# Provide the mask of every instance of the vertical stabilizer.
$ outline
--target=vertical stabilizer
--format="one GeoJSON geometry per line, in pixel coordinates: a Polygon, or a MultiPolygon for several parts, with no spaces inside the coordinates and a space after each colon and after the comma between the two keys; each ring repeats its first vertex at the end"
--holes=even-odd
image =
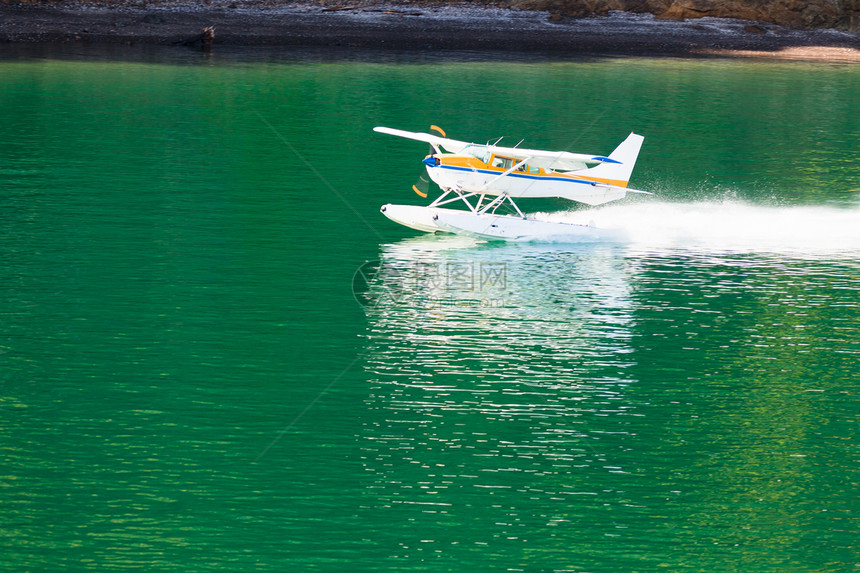
{"type": "Polygon", "coordinates": [[[607,157],[611,160],[591,168],[570,172],[568,174],[579,176],[584,178],[622,187],[626,187],[631,176],[637,158],[644,140],[643,136],[632,133],[607,157]]]}

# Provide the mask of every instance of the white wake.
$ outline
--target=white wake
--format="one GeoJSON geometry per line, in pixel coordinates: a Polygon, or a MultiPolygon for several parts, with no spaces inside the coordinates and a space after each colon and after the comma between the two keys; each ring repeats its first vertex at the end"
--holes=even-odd
{"type": "Polygon", "coordinates": [[[601,229],[614,230],[623,241],[640,248],[667,249],[687,249],[740,252],[769,252],[807,254],[839,253],[860,255],[860,207],[800,206],[777,207],[754,205],[733,201],[727,202],[671,203],[662,202],[617,204],[590,210],[536,214],[539,219],[593,225],[601,229]]]}

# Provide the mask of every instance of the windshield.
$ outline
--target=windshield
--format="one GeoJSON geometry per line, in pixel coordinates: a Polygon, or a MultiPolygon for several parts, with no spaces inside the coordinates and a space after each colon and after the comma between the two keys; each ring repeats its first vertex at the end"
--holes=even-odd
{"type": "Polygon", "coordinates": [[[474,145],[467,145],[462,151],[463,155],[464,154],[470,155],[478,159],[484,163],[488,163],[490,159],[490,154],[487,150],[486,146],[474,145]]]}

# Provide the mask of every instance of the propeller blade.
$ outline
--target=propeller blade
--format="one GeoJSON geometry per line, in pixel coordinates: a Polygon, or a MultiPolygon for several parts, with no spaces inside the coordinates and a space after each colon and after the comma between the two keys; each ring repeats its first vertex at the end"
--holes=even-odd
{"type": "MultiPolygon", "coordinates": [[[[422,198],[427,198],[429,187],[429,180],[422,176],[420,176],[418,182],[412,186],[413,191],[422,198]]],[[[446,133],[439,127],[435,125],[430,125],[430,130],[436,131],[444,137],[447,137],[446,133]]],[[[428,157],[439,151],[430,143],[428,151],[428,157]]]]}
{"type": "Polygon", "coordinates": [[[445,131],[441,128],[435,125],[431,125],[429,129],[434,130],[441,134],[443,137],[447,137],[445,131]]]}
{"type": "Polygon", "coordinates": [[[429,181],[426,177],[422,175],[416,182],[412,187],[413,191],[417,194],[423,198],[425,198],[428,196],[429,186],[429,181]]]}

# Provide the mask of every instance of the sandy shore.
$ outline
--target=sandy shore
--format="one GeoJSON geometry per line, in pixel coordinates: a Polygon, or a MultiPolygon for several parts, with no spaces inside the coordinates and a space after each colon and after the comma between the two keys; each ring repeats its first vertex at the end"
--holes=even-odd
{"type": "Polygon", "coordinates": [[[502,9],[472,5],[361,5],[333,8],[300,3],[264,8],[214,2],[205,7],[192,3],[142,9],[128,6],[113,8],[82,4],[69,8],[26,6],[0,6],[0,43],[39,43],[200,45],[199,37],[204,27],[214,26],[213,51],[220,46],[292,46],[433,51],[446,50],[468,50],[548,53],[562,55],[706,55],[763,57],[860,62],[860,35],[830,30],[803,31],[738,20],[706,18],[681,22],[656,20],[652,15],[615,12],[605,17],[554,20],[545,12],[502,9]]]}

